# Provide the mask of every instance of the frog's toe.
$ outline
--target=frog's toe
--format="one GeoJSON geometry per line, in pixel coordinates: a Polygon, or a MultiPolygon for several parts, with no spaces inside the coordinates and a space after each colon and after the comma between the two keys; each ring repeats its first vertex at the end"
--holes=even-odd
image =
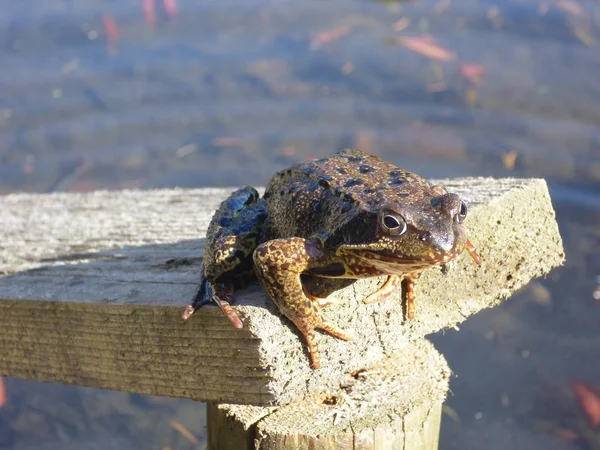
{"type": "Polygon", "coordinates": [[[204,279],[200,282],[191,304],[186,307],[182,316],[184,320],[188,319],[199,309],[204,305],[214,303],[219,307],[234,327],[239,329],[243,328],[243,324],[235,311],[231,305],[233,301],[233,289],[226,285],[220,285],[214,286],[208,279],[204,279]]]}
{"type": "Polygon", "coordinates": [[[324,298],[309,295],[310,300],[312,301],[314,305],[315,305],[320,309],[327,307],[331,305],[342,303],[340,299],[334,297],[330,297],[324,298]]]}
{"type": "Polygon", "coordinates": [[[244,327],[242,322],[233,308],[230,303],[231,299],[229,297],[223,298],[217,295],[214,295],[213,298],[214,303],[216,303],[234,327],[240,329],[244,327]]]}
{"type": "Polygon", "coordinates": [[[191,317],[195,311],[194,305],[192,304],[191,304],[187,306],[186,307],[182,315],[182,319],[185,320],[189,319],[189,317],[191,317]]]}
{"type": "Polygon", "coordinates": [[[468,238],[465,245],[467,251],[474,261],[479,265],[482,263],[482,259],[478,252],[476,248],[468,238]]]}
{"type": "Polygon", "coordinates": [[[389,296],[397,287],[402,281],[402,277],[394,275],[389,276],[385,283],[375,292],[366,297],[363,301],[365,304],[369,304],[377,302],[389,296]]]}
{"type": "Polygon", "coordinates": [[[327,321],[323,321],[318,327],[320,329],[338,338],[348,341],[355,339],[352,334],[340,328],[336,325],[332,323],[327,321]]]}
{"type": "Polygon", "coordinates": [[[202,279],[199,284],[197,288],[191,303],[185,309],[182,315],[183,320],[187,320],[201,307],[207,304],[211,304],[211,299],[207,294],[209,289],[211,293],[210,283],[206,279],[202,279]]]}

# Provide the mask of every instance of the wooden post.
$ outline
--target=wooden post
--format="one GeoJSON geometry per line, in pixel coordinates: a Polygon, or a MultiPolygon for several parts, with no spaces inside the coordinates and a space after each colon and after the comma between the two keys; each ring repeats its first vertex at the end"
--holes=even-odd
{"type": "Polygon", "coordinates": [[[312,449],[333,450],[353,449],[376,450],[392,449],[399,450],[437,450],[442,408],[448,387],[450,371],[445,360],[427,340],[419,340],[375,365],[343,377],[338,388],[327,393],[313,394],[279,408],[259,408],[245,405],[209,404],[209,450],[238,450],[242,449],[281,450],[312,449]]]}
{"type": "Polygon", "coordinates": [[[387,443],[411,442],[412,436],[423,436],[420,448],[435,448],[435,440],[424,436],[439,426],[439,409],[445,394],[447,379],[438,390],[420,390],[401,375],[405,369],[417,374],[414,379],[440,380],[442,361],[423,339],[426,335],[457,324],[478,311],[496,305],[520,287],[562,263],[564,255],[545,181],[539,180],[460,179],[439,181],[468,200],[470,208],[467,222],[471,237],[485,261],[478,267],[465,254],[444,267],[426,270],[417,287],[417,316],[412,322],[404,322],[399,293],[377,304],[365,305],[362,301],[382,280],[361,280],[334,295],[346,301],[323,311],[326,318],[355,333],[355,341],[345,342],[322,334],[320,341],[322,369],[311,371],[301,338],[255,285],[237,294],[236,307],[244,322],[244,330],[234,329],[216,308],[206,307],[185,323],[181,319],[182,310],[192,297],[196,285],[204,235],[213,210],[231,190],[217,189],[99,192],[84,194],[17,194],[0,197],[0,348],[0,375],[215,402],[210,407],[211,442],[225,446],[225,441],[236,435],[235,444],[254,442],[260,448],[287,448],[288,442],[321,448],[321,438],[354,443],[355,448],[386,448],[387,443]],[[375,392],[378,383],[392,388],[389,394],[358,402],[343,386],[350,373],[359,374],[354,386],[375,392]],[[393,400],[403,408],[386,410],[385,399],[406,392],[413,396],[408,404],[393,400]],[[349,398],[347,404],[322,405],[320,398],[349,398]],[[420,372],[414,360],[439,361],[420,372]],[[370,377],[379,370],[383,375],[373,383],[370,377]],[[323,419],[334,410],[338,419],[323,419]],[[273,405],[280,407],[275,410],[262,408],[273,405]],[[402,357],[403,364],[390,362],[402,357]],[[376,444],[361,446],[370,439],[376,444]]]}

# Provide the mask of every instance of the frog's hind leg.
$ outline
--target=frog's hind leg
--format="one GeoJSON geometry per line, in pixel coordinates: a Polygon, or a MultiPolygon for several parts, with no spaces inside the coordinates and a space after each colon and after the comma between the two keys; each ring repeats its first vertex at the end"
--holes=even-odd
{"type": "Polygon", "coordinates": [[[202,277],[199,284],[191,304],[186,307],[182,316],[183,320],[187,320],[200,308],[205,305],[213,303],[219,307],[234,327],[239,329],[243,328],[243,324],[231,305],[233,301],[233,287],[226,284],[220,284],[214,285],[204,277],[202,277]]]}
{"type": "Polygon", "coordinates": [[[301,280],[300,275],[313,267],[322,267],[329,264],[328,256],[321,250],[321,246],[319,240],[298,238],[288,238],[268,241],[257,247],[254,253],[254,260],[255,272],[263,285],[268,296],[285,316],[293,322],[304,337],[307,345],[311,361],[311,366],[314,370],[320,367],[320,357],[315,330],[320,329],[340,339],[351,340],[352,336],[332,323],[323,320],[318,310],[318,306],[304,291],[301,280]]]}
{"type": "Polygon", "coordinates": [[[182,316],[185,321],[204,305],[212,303],[217,304],[235,328],[242,328],[243,324],[232,307],[234,288],[242,287],[249,279],[254,277],[253,268],[252,254],[261,238],[262,227],[266,216],[266,207],[265,202],[259,199],[258,192],[253,188],[248,186],[235,191],[225,200],[221,204],[212,218],[208,228],[202,264],[200,270],[200,282],[191,304],[187,306],[182,316]]]}

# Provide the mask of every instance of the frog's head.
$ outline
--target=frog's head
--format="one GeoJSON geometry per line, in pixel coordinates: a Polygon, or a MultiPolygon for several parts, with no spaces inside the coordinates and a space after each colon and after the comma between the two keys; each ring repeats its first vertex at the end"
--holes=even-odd
{"type": "Polygon", "coordinates": [[[356,228],[356,239],[352,242],[347,241],[337,248],[340,253],[360,260],[387,273],[402,271],[421,270],[429,266],[445,263],[459,255],[466,247],[475,261],[480,262],[479,257],[468,240],[464,222],[467,215],[467,204],[456,194],[447,193],[442,187],[434,186],[428,195],[424,195],[409,201],[390,201],[384,204],[376,211],[371,211],[369,219],[361,221],[365,226],[356,228]]]}

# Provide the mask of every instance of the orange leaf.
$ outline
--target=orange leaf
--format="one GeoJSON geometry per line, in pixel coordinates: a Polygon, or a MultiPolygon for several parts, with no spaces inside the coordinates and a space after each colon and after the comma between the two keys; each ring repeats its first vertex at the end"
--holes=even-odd
{"type": "Polygon", "coordinates": [[[463,63],[459,65],[459,71],[461,76],[471,83],[475,85],[479,84],[482,80],[487,70],[484,66],[475,64],[467,63],[463,63]]]}
{"type": "Polygon", "coordinates": [[[174,420],[169,420],[169,424],[176,430],[193,444],[198,447],[200,446],[200,443],[196,437],[185,427],[177,422],[173,421],[174,420]]]}
{"type": "Polygon", "coordinates": [[[6,390],[3,378],[1,376],[0,378],[0,409],[6,402],[7,398],[6,394],[6,390]]]}
{"type": "Polygon", "coordinates": [[[354,71],[355,67],[352,63],[346,62],[342,67],[342,72],[343,74],[348,75],[354,71]]]}
{"type": "Polygon", "coordinates": [[[571,430],[564,428],[557,428],[553,430],[552,429],[552,434],[565,441],[574,441],[578,439],[580,437],[576,433],[571,430]]]}
{"type": "Polygon", "coordinates": [[[438,82],[433,82],[428,84],[426,89],[428,90],[426,91],[433,93],[446,91],[448,87],[447,83],[442,81],[438,82]]]}
{"type": "Polygon", "coordinates": [[[435,43],[428,37],[413,38],[407,37],[395,37],[391,39],[394,44],[402,46],[412,51],[431,58],[435,60],[447,62],[455,59],[455,54],[435,43]]]}
{"type": "Polygon", "coordinates": [[[103,21],[104,27],[106,32],[107,44],[109,50],[114,50],[116,42],[118,38],[119,32],[118,27],[113,17],[109,15],[105,14],[103,17],[103,21]]]}
{"type": "Polygon", "coordinates": [[[351,26],[341,26],[317,34],[311,41],[311,49],[315,50],[327,44],[348,34],[351,30],[351,26]]]}
{"type": "Polygon", "coordinates": [[[142,4],[145,20],[148,25],[153,26],[156,24],[156,16],[155,5],[154,0],[142,0],[142,4]]]}
{"type": "Polygon", "coordinates": [[[516,150],[513,149],[508,152],[502,153],[501,156],[502,161],[505,168],[509,169],[513,169],[515,165],[518,154],[516,150]]]}
{"type": "Polygon", "coordinates": [[[578,40],[588,47],[590,47],[594,45],[596,41],[594,37],[591,33],[588,27],[577,26],[572,30],[578,40]]]}
{"type": "Polygon", "coordinates": [[[590,425],[594,430],[600,426],[600,392],[593,386],[581,380],[571,380],[571,386],[576,398],[579,406],[590,425]]]}
{"type": "Polygon", "coordinates": [[[575,16],[581,17],[585,17],[585,12],[582,7],[579,3],[573,0],[561,0],[556,3],[556,5],[568,13],[575,16]]]}
{"type": "Polygon", "coordinates": [[[449,0],[441,0],[435,5],[434,5],[433,9],[436,14],[440,14],[446,10],[450,5],[451,1],[449,0]]]}
{"type": "Polygon", "coordinates": [[[409,18],[403,17],[397,21],[393,24],[393,27],[394,31],[399,32],[403,30],[409,26],[410,22],[409,18]]]}
{"type": "Polygon", "coordinates": [[[243,146],[244,144],[244,140],[240,138],[232,137],[219,137],[212,140],[212,145],[213,145],[217,147],[230,147],[243,146]]]}
{"type": "Polygon", "coordinates": [[[166,13],[169,17],[173,17],[176,15],[177,11],[177,0],[162,0],[164,9],[166,13]]]}

